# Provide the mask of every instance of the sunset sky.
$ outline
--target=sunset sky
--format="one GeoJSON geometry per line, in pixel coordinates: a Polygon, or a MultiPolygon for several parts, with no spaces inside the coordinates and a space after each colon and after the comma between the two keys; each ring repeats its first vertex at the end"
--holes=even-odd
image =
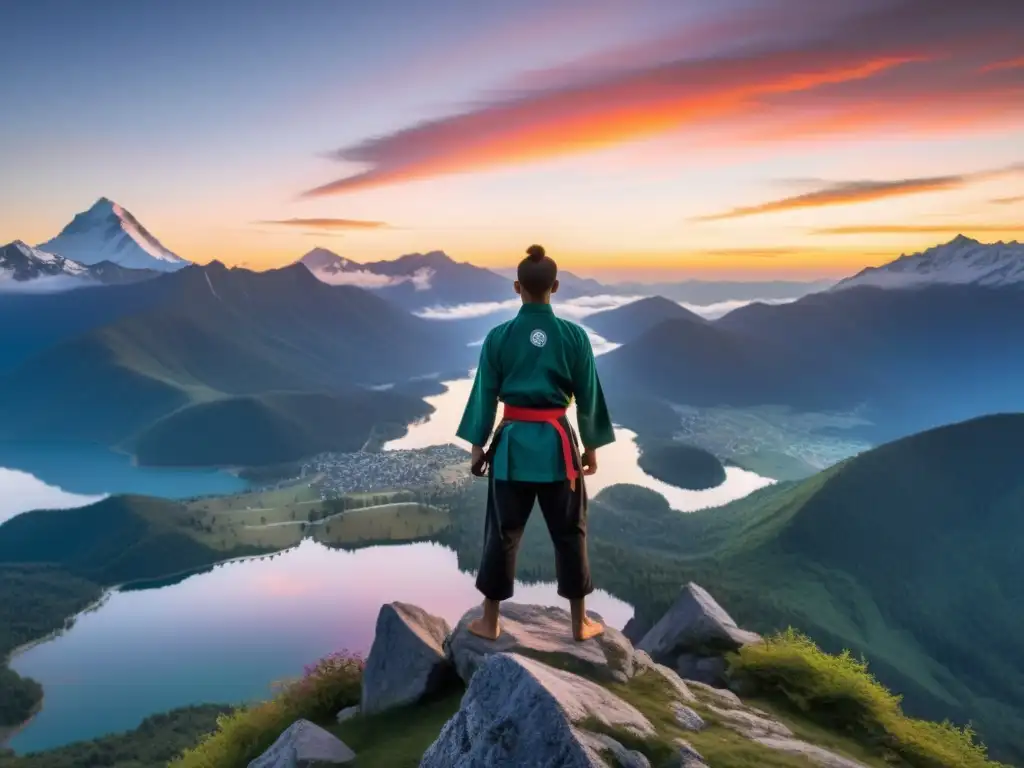
{"type": "Polygon", "coordinates": [[[541,242],[567,269],[607,279],[816,277],[841,275],[964,234],[986,241],[1024,239],[1024,3],[1020,0],[557,0],[372,0],[176,0],[172,2],[13,0],[0,5],[5,44],[0,49],[0,240],[45,241],[102,194],[130,209],[165,245],[187,259],[264,268],[290,263],[317,244],[361,262],[434,249],[486,266],[513,265],[530,243],[541,242]]]}

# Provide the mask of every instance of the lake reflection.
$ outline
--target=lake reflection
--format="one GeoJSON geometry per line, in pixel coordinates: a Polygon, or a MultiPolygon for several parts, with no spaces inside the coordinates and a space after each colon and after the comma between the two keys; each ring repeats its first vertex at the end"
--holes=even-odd
{"type": "MultiPolygon", "coordinates": [[[[186,705],[204,702],[242,702],[267,697],[272,681],[297,676],[305,665],[341,648],[366,653],[372,641],[376,617],[381,604],[397,600],[414,603],[454,624],[463,613],[480,600],[472,574],[459,572],[455,552],[431,543],[369,548],[353,552],[331,550],[309,540],[295,549],[265,558],[227,563],[162,589],[113,593],[102,607],[79,617],[71,631],[18,655],[10,666],[42,683],[46,694],[43,710],[9,745],[19,752],[38,750],[135,727],[147,715],[186,705]]],[[[601,614],[611,626],[621,628],[633,614],[630,605],[598,591],[588,599],[588,607],[601,614]]],[[[517,585],[514,601],[564,606],[553,585],[517,585]]]]}
{"type": "MultiPolygon", "coordinates": [[[[661,481],[645,473],[638,464],[639,454],[635,433],[627,429],[615,427],[616,442],[599,450],[599,468],[596,474],[585,479],[589,495],[593,497],[609,486],[622,483],[628,483],[646,487],[664,496],[674,510],[692,511],[723,505],[745,496],[775,481],[737,467],[725,467],[726,480],[716,488],[700,491],[685,490],[661,481]]],[[[406,435],[385,445],[385,450],[415,449],[452,443],[469,450],[468,444],[455,437],[473,382],[472,377],[445,382],[448,391],[440,395],[425,398],[436,410],[425,420],[410,427],[406,435]]],[[[569,420],[576,425],[576,410],[574,404],[569,410],[569,420]]]]}
{"type": "MultiPolygon", "coordinates": [[[[139,467],[129,457],[96,445],[70,442],[0,442],[0,466],[31,474],[44,483],[72,493],[93,496],[111,494],[135,494],[177,499],[205,495],[238,493],[246,489],[249,483],[229,473],[214,469],[190,468],[139,467]]],[[[0,496],[6,488],[0,483],[0,496]]]]}
{"type": "Polygon", "coordinates": [[[0,524],[20,513],[36,509],[67,509],[86,505],[102,499],[104,495],[86,495],[70,493],[62,489],[45,483],[28,473],[0,467],[0,524]]]}

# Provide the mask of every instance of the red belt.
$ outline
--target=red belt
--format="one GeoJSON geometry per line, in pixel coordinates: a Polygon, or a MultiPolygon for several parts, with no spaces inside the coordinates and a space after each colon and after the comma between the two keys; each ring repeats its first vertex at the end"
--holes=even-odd
{"type": "Polygon", "coordinates": [[[504,404],[503,413],[503,421],[513,422],[547,423],[553,426],[560,436],[567,477],[574,489],[579,472],[575,465],[573,445],[568,432],[562,423],[562,419],[566,416],[567,408],[536,408],[520,407],[504,404]]]}

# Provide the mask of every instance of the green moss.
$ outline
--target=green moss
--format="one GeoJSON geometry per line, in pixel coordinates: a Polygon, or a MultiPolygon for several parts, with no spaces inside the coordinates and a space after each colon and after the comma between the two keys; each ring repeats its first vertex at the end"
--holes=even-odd
{"type": "MultiPolygon", "coordinates": [[[[679,727],[672,711],[672,703],[678,700],[678,696],[669,684],[660,675],[648,672],[623,684],[614,684],[606,687],[641,711],[653,725],[657,735],[649,739],[642,739],[624,731],[608,728],[595,721],[585,722],[582,727],[611,736],[627,748],[644,753],[655,767],[672,765],[679,752],[673,741],[678,738],[684,738],[703,756],[709,765],[742,768],[809,768],[812,764],[805,758],[778,752],[750,740],[721,725],[709,710],[699,703],[691,705],[703,716],[708,726],[698,734],[679,727]]],[[[882,768],[882,762],[868,763],[882,768]]]]}
{"type": "Polygon", "coordinates": [[[999,764],[989,760],[984,746],[977,742],[970,727],[959,728],[949,723],[933,723],[907,717],[901,709],[900,698],[887,690],[868,671],[866,662],[854,658],[848,651],[835,656],[824,652],[808,638],[791,629],[768,638],[765,644],[746,647],[730,659],[730,673],[758,694],[815,723],[836,732],[849,734],[877,754],[914,768],[990,768],[999,764]]]}
{"type": "Polygon", "coordinates": [[[368,717],[357,717],[329,729],[357,753],[356,768],[416,768],[426,750],[436,739],[445,724],[458,710],[463,694],[462,685],[451,688],[439,696],[415,706],[395,710],[368,717]]]}

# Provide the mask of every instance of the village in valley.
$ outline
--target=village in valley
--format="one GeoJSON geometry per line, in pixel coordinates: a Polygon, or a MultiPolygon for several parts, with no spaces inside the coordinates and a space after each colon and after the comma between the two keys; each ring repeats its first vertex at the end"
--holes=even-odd
{"type": "Polygon", "coordinates": [[[336,499],[348,494],[390,491],[398,488],[428,492],[444,487],[457,487],[469,481],[472,476],[469,471],[469,454],[453,444],[413,450],[319,454],[303,463],[299,479],[310,478],[310,485],[322,500],[336,499]]]}

